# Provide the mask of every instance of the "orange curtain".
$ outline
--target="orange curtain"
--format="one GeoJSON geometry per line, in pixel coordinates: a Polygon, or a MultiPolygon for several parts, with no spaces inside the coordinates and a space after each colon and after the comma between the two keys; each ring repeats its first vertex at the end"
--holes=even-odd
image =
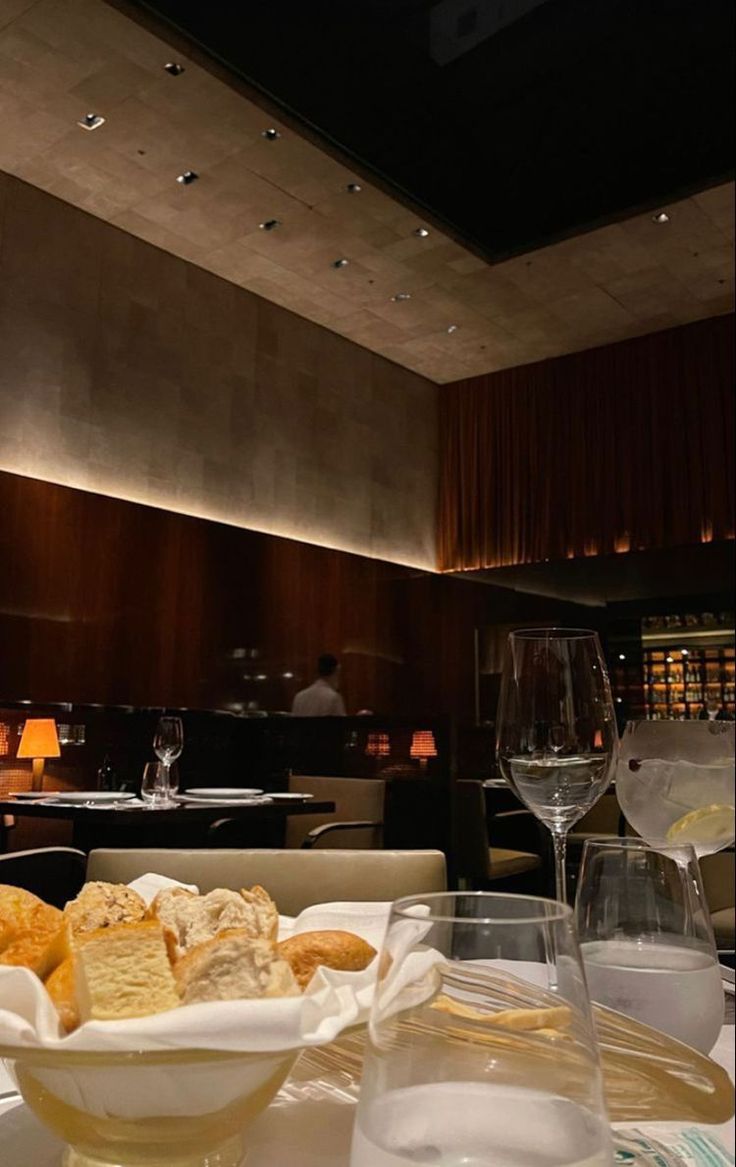
{"type": "Polygon", "coordinates": [[[455,383],[440,390],[440,492],[438,517],[438,559],[441,570],[461,570],[690,544],[734,537],[733,379],[734,318],[730,314],[628,341],[455,383]]]}

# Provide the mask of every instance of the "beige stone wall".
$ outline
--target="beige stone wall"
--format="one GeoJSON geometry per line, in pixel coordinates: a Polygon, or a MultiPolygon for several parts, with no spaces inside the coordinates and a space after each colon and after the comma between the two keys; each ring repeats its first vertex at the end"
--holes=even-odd
{"type": "Polygon", "coordinates": [[[11,176],[0,174],[0,468],[19,474],[361,554],[425,568],[433,568],[437,466],[437,386],[364,349],[111,226],[11,176]]]}

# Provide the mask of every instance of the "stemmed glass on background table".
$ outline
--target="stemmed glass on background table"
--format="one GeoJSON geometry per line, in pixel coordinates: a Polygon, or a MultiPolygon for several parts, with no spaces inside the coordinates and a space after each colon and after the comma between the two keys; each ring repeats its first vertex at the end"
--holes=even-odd
{"type": "Polygon", "coordinates": [[[509,636],[503,672],[497,722],[497,750],[501,773],[523,803],[551,830],[554,848],[557,899],[566,902],[566,843],[568,830],[598,801],[610,783],[617,750],[617,730],[608,676],[597,634],[588,630],[550,628],[518,630],[509,636]]]}
{"type": "Polygon", "coordinates": [[[183,748],[183,727],[181,718],[174,716],[162,716],[158,722],[153,741],[154,752],[161,762],[163,770],[162,779],[162,801],[164,805],[171,803],[174,791],[171,784],[172,772],[172,765],[181,755],[183,748]]]}

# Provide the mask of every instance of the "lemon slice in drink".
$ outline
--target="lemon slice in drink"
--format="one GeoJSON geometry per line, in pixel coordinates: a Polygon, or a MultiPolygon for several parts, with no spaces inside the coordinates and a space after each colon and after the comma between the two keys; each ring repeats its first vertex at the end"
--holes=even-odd
{"type": "Polygon", "coordinates": [[[706,848],[710,850],[716,850],[731,843],[734,837],[734,807],[722,804],[712,804],[689,812],[677,820],[669,827],[666,837],[668,842],[679,843],[689,843],[698,848],[706,848]]]}

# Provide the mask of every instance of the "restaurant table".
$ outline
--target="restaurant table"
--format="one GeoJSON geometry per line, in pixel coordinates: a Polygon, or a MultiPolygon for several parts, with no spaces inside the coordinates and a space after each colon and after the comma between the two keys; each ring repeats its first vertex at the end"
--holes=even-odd
{"type": "MultiPolygon", "coordinates": [[[[73,826],[73,846],[86,852],[98,847],[201,847],[207,845],[207,828],[219,819],[235,819],[244,825],[247,846],[277,847],[283,846],[286,818],[295,815],[330,814],[336,809],[333,801],[310,799],[303,802],[290,801],[254,802],[239,806],[232,803],[197,805],[180,805],[172,809],[152,809],[145,805],[88,806],[8,798],[0,801],[0,816],[9,814],[18,817],[57,819],[71,821],[73,826]]],[[[48,798],[64,796],[53,792],[48,798]]]]}
{"type": "MultiPolygon", "coordinates": [[[[269,1107],[255,1121],[246,1134],[247,1153],[241,1167],[326,1167],[348,1167],[351,1136],[358,1090],[354,1058],[342,1059],[338,1040],[334,1046],[309,1049],[296,1064],[292,1074],[269,1107]]],[[[0,1163],[5,1167],[59,1167],[63,1145],[58,1138],[42,1126],[18,1095],[14,1083],[0,1061],[0,1163]]],[[[734,1077],[734,1028],[732,1023],[724,1026],[711,1057],[734,1077]]],[[[724,1124],[700,1128],[716,1135],[727,1149],[733,1146],[734,1122],[733,1118],[724,1124]]],[[[659,1124],[647,1122],[647,1130],[654,1131],[659,1124]]],[[[629,1128],[637,1123],[617,1124],[629,1128]]]]}

